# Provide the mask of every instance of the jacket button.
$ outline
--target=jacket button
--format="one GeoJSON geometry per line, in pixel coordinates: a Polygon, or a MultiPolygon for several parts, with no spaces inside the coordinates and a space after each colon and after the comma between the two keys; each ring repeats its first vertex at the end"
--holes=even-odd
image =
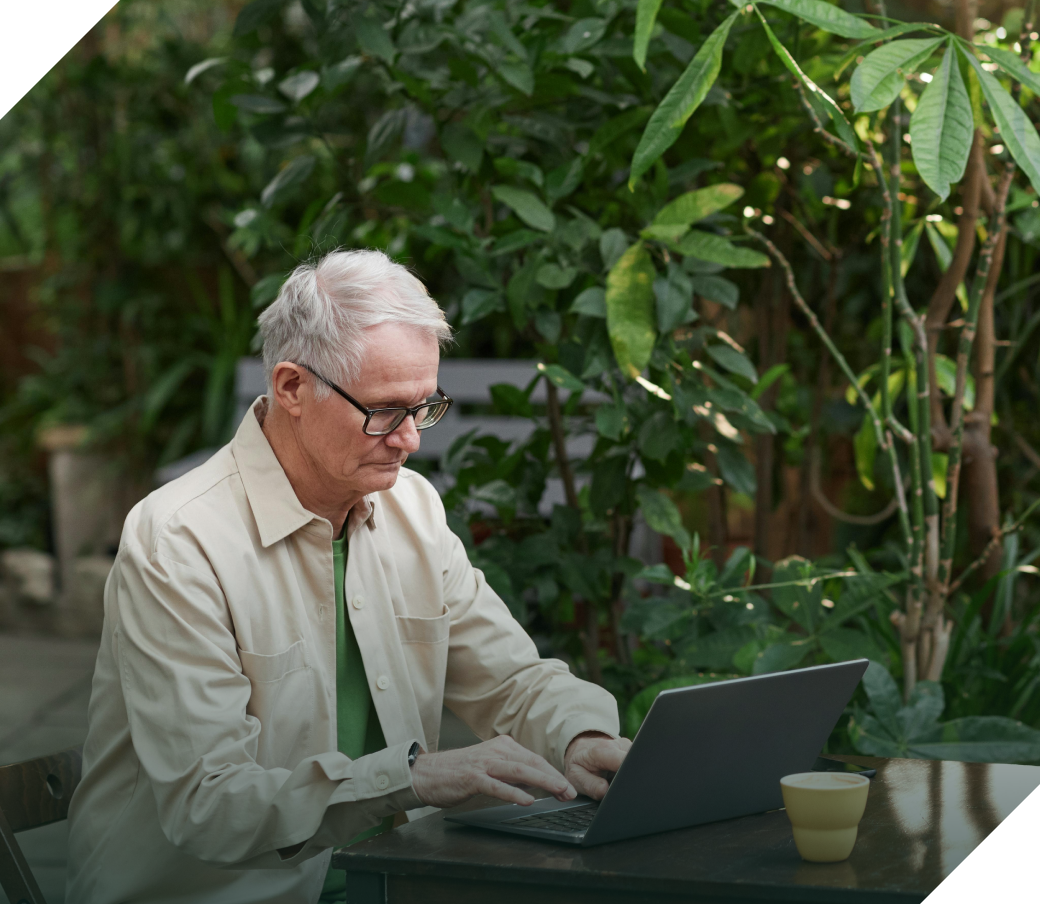
{"type": "Polygon", "coordinates": [[[375,783],[377,790],[384,790],[388,788],[390,784],[390,781],[387,775],[383,774],[379,774],[376,778],[375,783]]]}
{"type": "Polygon", "coordinates": [[[378,688],[382,690],[386,690],[390,686],[390,682],[389,678],[385,675],[380,675],[377,679],[376,684],[378,688]]]}
{"type": "Polygon", "coordinates": [[[364,598],[360,596],[356,596],[352,601],[353,606],[356,610],[360,610],[365,606],[364,598]]]}

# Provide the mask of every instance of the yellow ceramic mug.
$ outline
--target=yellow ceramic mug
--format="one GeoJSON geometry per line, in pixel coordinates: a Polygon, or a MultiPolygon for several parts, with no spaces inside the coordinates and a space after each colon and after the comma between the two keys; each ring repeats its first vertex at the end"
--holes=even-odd
{"type": "Polygon", "coordinates": [[[844,860],[850,855],[856,840],[859,824],[865,809],[870,780],[862,775],[818,772],[805,772],[786,776],[781,779],[781,788],[787,814],[791,822],[796,846],[803,859],[815,862],[832,862],[844,860]]]}

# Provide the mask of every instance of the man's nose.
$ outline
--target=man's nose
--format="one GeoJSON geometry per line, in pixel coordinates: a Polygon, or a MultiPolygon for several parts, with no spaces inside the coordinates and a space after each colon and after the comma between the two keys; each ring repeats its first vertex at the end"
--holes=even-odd
{"type": "Polygon", "coordinates": [[[400,448],[408,454],[414,454],[420,448],[420,437],[415,425],[414,416],[408,415],[396,429],[386,437],[388,444],[400,448]]]}

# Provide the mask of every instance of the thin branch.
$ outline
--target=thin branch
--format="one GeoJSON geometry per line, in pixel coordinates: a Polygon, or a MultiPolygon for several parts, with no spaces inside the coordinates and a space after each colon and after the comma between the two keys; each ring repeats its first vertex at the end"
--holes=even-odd
{"type": "Polygon", "coordinates": [[[205,216],[205,221],[220,239],[221,249],[247,287],[251,288],[257,283],[259,278],[251,263],[239,249],[232,248],[228,241],[229,236],[227,228],[220,220],[215,211],[209,211],[205,216]]]}
{"type": "Polygon", "coordinates": [[[825,260],[829,262],[833,259],[833,253],[829,250],[798,220],[791,213],[785,209],[779,208],[777,212],[794,227],[810,246],[825,260]]]}
{"type": "MultiPolygon", "coordinates": [[[[546,377],[547,408],[550,430],[553,440],[555,455],[568,506],[578,513],[579,520],[578,547],[585,556],[589,554],[588,542],[581,524],[582,514],[566,449],[566,441],[557,388],[550,380],[546,377]]],[[[585,599],[585,627],[581,634],[589,680],[597,684],[602,684],[602,673],[598,658],[599,642],[599,607],[594,599],[585,599]]]]}
{"type": "Polygon", "coordinates": [[[1014,441],[1022,453],[1035,468],[1040,469],[1040,455],[1019,433],[1011,431],[1014,441]]]}
{"type": "Polygon", "coordinates": [[[810,454],[810,486],[813,497],[822,508],[834,519],[847,523],[866,526],[875,525],[883,522],[892,516],[898,509],[898,499],[894,497],[883,510],[871,515],[857,515],[844,512],[828,500],[822,489],[820,477],[820,457],[818,449],[814,449],[810,454]]]}
{"type": "Polygon", "coordinates": [[[995,549],[999,546],[1003,538],[1021,529],[1028,518],[1040,505],[1040,498],[1033,502],[1019,518],[1004,527],[995,530],[992,537],[986,546],[976,559],[964,569],[955,581],[950,585],[949,593],[950,597],[959,590],[967,578],[986,562],[995,549]]]}
{"type": "Polygon", "coordinates": [[[557,387],[547,377],[545,381],[547,396],[547,412],[557,465],[564,488],[565,496],[568,506],[580,513],[581,511],[572,470],[570,464],[566,447],[566,442],[557,387]]]}
{"type": "MultiPolygon", "coordinates": [[[[846,377],[864,405],[873,427],[877,445],[888,453],[893,472],[898,472],[898,464],[890,434],[884,431],[877,411],[844,356],[837,347],[799,291],[792,268],[786,258],[770,239],[745,224],[745,231],[764,245],[768,252],[779,264],[784,271],[787,285],[792,297],[814,331],[828,350],[846,377]]],[[[911,532],[909,517],[905,499],[901,493],[896,493],[899,504],[900,521],[905,537],[909,543],[911,532]]]]}
{"type": "Polygon", "coordinates": [[[803,106],[809,115],[813,123],[814,131],[830,144],[848,156],[858,160],[861,156],[860,152],[841,139],[826,130],[817,115],[815,110],[810,103],[804,92],[804,88],[800,80],[795,79],[794,84],[803,106]]]}

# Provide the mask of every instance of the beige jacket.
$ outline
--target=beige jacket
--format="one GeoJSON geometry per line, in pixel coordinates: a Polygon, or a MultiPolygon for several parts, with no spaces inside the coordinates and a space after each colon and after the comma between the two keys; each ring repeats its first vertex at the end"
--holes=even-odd
{"type": "Polygon", "coordinates": [[[336,750],[335,617],[331,523],[303,509],[260,428],[266,402],[259,399],[231,442],[204,465],[148,496],[128,516],[114,568],[106,586],[104,632],[93,681],[83,779],[71,802],[68,901],[72,904],[263,904],[312,904],[318,897],[333,847],[396,811],[422,806],[412,790],[407,753],[414,740],[435,751],[444,703],[484,739],[506,733],[560,767],[567,744],[582,731],[618,732],[617,704],[605,690],[572,677],[561,661],[540,659],[533,644],[448,529],[439,495],[423,477],[403,469],[394,489],[369,496],[350,513],[346,600],[388,748],[352,761],[336,750]]]}

